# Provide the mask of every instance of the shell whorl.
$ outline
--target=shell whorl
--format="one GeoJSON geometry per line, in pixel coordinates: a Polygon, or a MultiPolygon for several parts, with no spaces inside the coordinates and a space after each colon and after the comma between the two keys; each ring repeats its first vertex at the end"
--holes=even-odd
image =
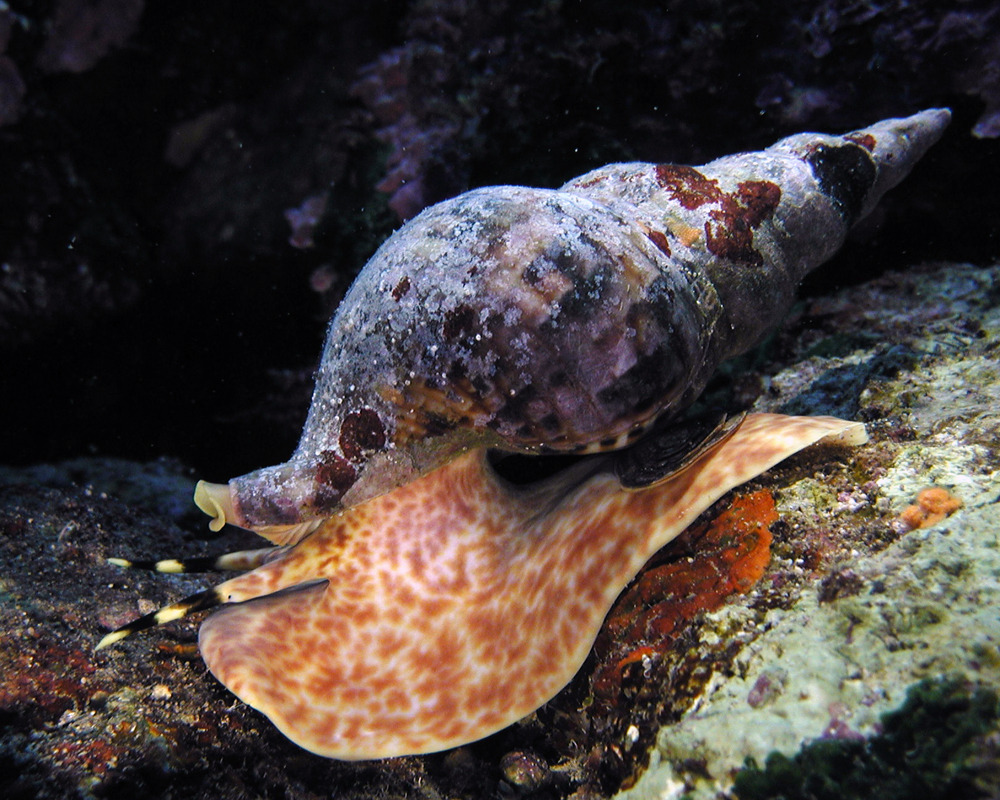
{"type": "Polygon", "coordinates": [[[289,462],[234,479],[226,492],[211,492],[210,512],[252,529],[298,524],[395,488],[473,446],[490,446],[529,452],[578,451],[618,447],[639,435],[652,420],[679,412],[696,398],[720,362],[755,345],[793,301],[798,281],[838,250],[852,224],[903,178],[946,128],[950,113],[936,109],[839,136],[800,133],[763,151],[724,157],[698,168],[667,164],[615,164],[592,171],[554,190],[507,186],[480,188],[426,209],[387,240],[362,271],[330,323],[311,406],[299,446],[289,462]]]}

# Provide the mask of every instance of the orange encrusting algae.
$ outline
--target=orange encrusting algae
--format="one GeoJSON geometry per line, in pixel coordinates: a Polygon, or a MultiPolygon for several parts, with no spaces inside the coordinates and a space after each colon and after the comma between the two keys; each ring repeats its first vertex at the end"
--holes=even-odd
{"type": "Polygon", "coordinates": [[[613,660],[595,675],[593,681],[594,692],[601,698],[614,700],[620,690],[625,668],[633,663],[668,651],[688,621],[701,612],[718,609],[731,594],[748,592],[763,576],[770,561],[772,536],[768,527],[778,519],[773,496],[767,489],[738,497],[713,520],[689,528],[665,549],[673,554],[666,563],[646,568],[641,575],[617,601],[605,621],[597,647],[605,652],[623,654],[617,661],[613,660]]]}
{"type": "MultiPolygon", "coordinates": [[[[639,579],[636,588],[640,601],[649,611],[637,621],[634,611],[624,610],[623,620],[631,620],[633,631],[637,622],[650,624],[649,633],[661,636],[669,635],[677,626],[701,611],[716,610],[731,593],[748,591],[763,575],[770,558],[771,535],[768,526],[778,519],[773,498],[769,491],[763,490],[750,495],[734,498],[733,503],[711,522],[685,532],[685,538],[689,538],[692,551],[691,559],[663,565],[648,571],[639,579]]],[[[616,615],[613,611],[608,622],[614,624],[616,615]]]]}
{"type": "Polygon", "coordinates": [[[899,520],[907,530],[930,527],[943,520],[962,507],[963,502],[945,489],[940,487],[929,487],[920,491],[917,496],[917,503],[909,506],[901,512],[899,520]]]}
{"type": "Polygon", "coordinates": [[[835,419],[750,415],[734,435],[682,473],[647,489],[626,492],[611,473],[600,473],[567,490],[566,479],[525,490],[507,485],[488,465],[483,451],[474,451],[404,487],[333,516],[309,536],[268,563],[219,587],[230,602],[201,625],[200,648],[211,671],[239,697],[265,714],[294,742],[316,753],[346,760],[439,751],[487,736],[535,710],[570,680],[586,657],[610,606],[647,559],[725,492],[755,476],[795,452],[824,438],[855,445],[865,439],[863,425],[835,419]]]}

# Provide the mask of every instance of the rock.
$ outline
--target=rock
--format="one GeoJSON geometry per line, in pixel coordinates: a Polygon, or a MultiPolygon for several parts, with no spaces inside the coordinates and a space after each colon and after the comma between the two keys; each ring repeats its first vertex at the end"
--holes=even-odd
{"type": "MultiPolygon", "coordinates": [[[[778,491],[778,512],[791,527],[813,536],[818,525],[857,543],[856,549],[837,552],[804,580],[794,601],[755,620],[758,632],[733,660],[731,675],[720,675],[687,715],[659,731],[648,771],[622,798],[721,797],[748,756],[761,765],[772,750],[791,756],[805,743],[819,739],[863,739],[880,733],[882,715],[900,707],[908,689],[928,678],[958,681],[970,693],[977,687],[1000,690],[1000,462],[995,446],[1000,415],[996,355],[1000,342],[999,269],[942,264],[895,274],[817,302],[811,312],[853,320],[852,327],[878,334],[879,344],[831,359],[816,359],[782,370],[771,380],[777,396],[758,402],[762,409],[783,401],[788,392],[799,398],[830,372],[869,361],[875,353],[903,345],[917,355],[910,365],[866,384],[858,396],[861,416],[870,415],[873,440],[865,449],[880,451],[875,469],[864,452],[850,454],[847,466],[863,486],[860,504],[839,503],[811,476],[778,491]],[[896,529],[897,518],[925,487],[940,486],[963,502],[963,507],[932,527],[907,531],[885,549],[853,538],[857,531],[872,523],[896,529]],[[782,678],[764,702],[754,702],[765,686],[774,686],[776,669],[782,678]],[[910,313],[898,305],[905,297],[912,302],[910,313]],[[838,581],[847,589],[830,590],[838,581]],[[896,441],[903,429],[907,441],[896,441]]],[[[716,613],[705,629],[732,627],[730,617],[746,615],[745,604],[735,603],[716,613]]]]}

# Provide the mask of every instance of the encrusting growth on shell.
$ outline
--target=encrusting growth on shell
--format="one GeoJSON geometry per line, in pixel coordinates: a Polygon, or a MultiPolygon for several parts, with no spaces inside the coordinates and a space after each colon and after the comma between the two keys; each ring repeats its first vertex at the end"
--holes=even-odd
{"type": "MultiPolygon", "coordinates": [[[[245,475],[225,485],[199,483],[194,501],[213,518],[213,530],[229,521],[256,531],[280,547],[227,556],[202,566],[252,570],[109,633],[98,645],[104,648],[139,630],[221,605],[201,626],[199,647],[211,671],[236,695],[268,716],[290,739],[315,753],[348,760],[430,752],[482,738],[534,710],[566,684],[581,665],[612,602],[645,561],[721,495],[818,440],[858,445],[866,439],[862,424],[840,420],[759,414],[702,427],[673,419],[696,399],[719,362],[759,342],[790,304],[799,280],[839,248],[849,228],[904,176],[947,127],[949,111],[937,108],[839,136],[801,133],[762,151],[725,157],[698,168],[665,164],[618,164],[595,170],[554,191],[498,186],[473,191],[427,209],[386,241],[359,276],[332,320],[299,449],[287,463],[245,475]],[[517,485],[498,475],[492,460],[495,451],[584,455],[552,476],[517,485]]],[[[176,572],[197,564],[170,560],[135,564],[176,572]]]]}

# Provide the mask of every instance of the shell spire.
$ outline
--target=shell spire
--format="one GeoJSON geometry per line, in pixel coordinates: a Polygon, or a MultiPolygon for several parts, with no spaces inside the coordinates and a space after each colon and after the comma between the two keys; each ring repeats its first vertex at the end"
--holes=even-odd
{"type": "Polygon", "coordinates": [[[235,478],[227,485],[199,483],[195,500],[219,528],[225,521],[258,531],[279,544],[293,542],[338,510],[401,486],[473,447],[487,446],[525,452],[581,452],[621,447],[639,436],[654,420],[675,415],[695,400],[720,362],[754,346],[791,305],[799,281],[838,250],[852,225],[867,214],[941,136],[951,117],[947,109],[930,109],[906,118],[887,120],[841,136],[808,133],[791,136],[762,151],[724,157],[700,167],[642,163],[614,164],[592,171],[554,190],[507,186],[480,188],[426,209],[387,240],[362,271],[331,321],[308,418],[298,447],[289,462],[235,478]]]}

